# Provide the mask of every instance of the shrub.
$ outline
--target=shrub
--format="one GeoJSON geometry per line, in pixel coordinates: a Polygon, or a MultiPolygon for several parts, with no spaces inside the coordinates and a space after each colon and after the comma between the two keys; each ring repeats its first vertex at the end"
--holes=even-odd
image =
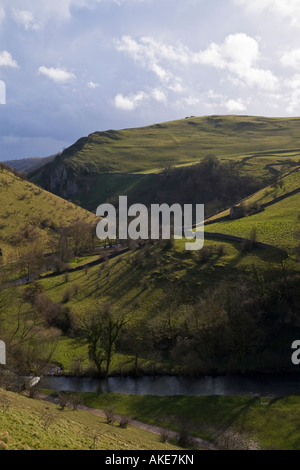
{"type": "Polygon", "coordinates": [[[184,425],[180,430],[179,432],[178,443],[179,446],[185,448],[191,448],[195,447],[195,442],[192,436],[191,437],[187,429],[184,425]]]}
{"type": "Polygon", "coordinates": [[[226,246],[223,244],[219,244],[221,245],[218,245],[217,249],[217,253],[219,257],[221,257],[225,255],[226,253],[226,246]]]}
{"type": "Polygon", "coordinates": [[[121,417],[119,422],[119,426],[124,429],[128,429],[127,428],[130,423],[130,418],[125,416],[121,417]]]}
{"type": "Polygon", "coordinates": [[[113,424],[116,420],[116,415],[113,409],[114,408],[107,408],[109,409],[105,409],[104,412],[106,419],[106,423],[109,424],[113,424]]]}
{"type": "Polygon", "coordinates": [[[170,432],[168,430],[164,429],[163,429],[160,434],[160,442],[165,443],[167,442],[170,436],[170,432]]]}
{"type": "Polygon", "coordinates": [[[213,248],[210,244],[209,246],[205,246],[200,250],[197,252],[199,259],[200,262],[206,262],[210,259],[213,254],[213,248]]]}
{"type": "Polygon", "coordinates": [[[61,410],[64,410],[67,405],[68,401],[67,394],[64,392],[58,392],[58,403],[60,407],[61,410]]]}
{"type": "Polygon", "coordinates": [[[71,300],[73,293],[73,292],[72,288],[67,288],[64,292],[63,294],[62,301],[63,304],[69,302],[71,300]]]}
{"type": "Polygon", "coordinates": [[[74,284],[73,285],[73,294],[76,295],[80,292],[80,285],[76,283],[74,284]]]}

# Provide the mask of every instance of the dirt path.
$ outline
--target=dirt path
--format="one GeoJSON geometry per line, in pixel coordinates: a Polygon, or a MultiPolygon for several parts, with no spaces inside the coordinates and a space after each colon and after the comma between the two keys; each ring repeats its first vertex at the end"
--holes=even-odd
{"type": "MultiPolygon", "coordinates": [[[[159,435],[166,430],[157,426],[151,425],[138,421],[130,419],[130,425],[153,433],[159,435]]],[[[196,437],[192,437],[193,441],[197,446],[197,448],[201,449],[210,450],[218,450],[216,446],[215,446],[210,442],[206,440],[196,437]]],[[[79,405],[78,410],[85,411],[100,417],[105,417],[105,413],[104,410],[97,409],[88,407],[84,405],[79,405]]],[[[42,394],[37,394],[36,398],[56,404],[59,404],[59,399],[49,396],[42,394]]],[[[178,438],[179,434],[173,431],[168,431],[169,438],[178,438]]],[[[116,415],[117,421],[121,416],[116,415]]]]}

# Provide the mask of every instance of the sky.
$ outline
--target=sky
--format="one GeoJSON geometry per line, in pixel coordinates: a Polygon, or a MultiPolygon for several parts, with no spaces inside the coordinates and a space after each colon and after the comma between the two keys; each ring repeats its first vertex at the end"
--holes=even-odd
{"type": "Polygon", "coordinates": [[[0,0],[0,161],[36,156],[48,156],[61,151],[81,137],[96,131],[137,127],[193,116],[221,114],[255,115],[277,117],[300,116],[300,0],[0,0]]]}

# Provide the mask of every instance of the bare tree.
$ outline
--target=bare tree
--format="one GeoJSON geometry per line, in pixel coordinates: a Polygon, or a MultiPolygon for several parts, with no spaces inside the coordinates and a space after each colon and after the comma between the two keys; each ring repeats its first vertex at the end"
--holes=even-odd
{"type": "Polygon", "coordinates": [[[113,313],[112,305],[108,302],[103,304],[98,304],[88,319],[85,323],[85,327],[89,350],[89,356],[96,366],[100,375],[103,375],[102,365],[104,365],[104,376],[108,377],[112,357],[115,350],[115,345],[121,331],[124,326],[127,322],[126,316],[113,313]]]}

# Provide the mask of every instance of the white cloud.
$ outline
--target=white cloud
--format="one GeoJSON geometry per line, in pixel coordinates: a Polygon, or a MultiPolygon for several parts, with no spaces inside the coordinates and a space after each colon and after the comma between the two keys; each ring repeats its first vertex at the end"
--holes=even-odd
{"type": "Polygon", "coordinates": [[[213,66],[217,68],[228,70],[233,76],[238,78],[241,83],[252,87],[256,86],[263,89],[275,89],[278,85],[278,80],[272,72],[258,67],[257,63],[260,59],[259,46],[257,40],[243,33],[236,34],[227,36],[224,42],[219,45],[214,43],[210,44],[206,50],[197,53],[193,55],[193,62],[213,66]]]}
{"type": "Polygon", "coordinates": [[[157,88],[156,88],[152,90],[152,95],[154,99],[158,102],[166,103],[167,99],[167,97],[165,93],[161,90],[157,88]]]}
{"type": "Polygon", "coordinates": [[[191,108],[191,111],[201,106],[201,110],[203,107],[216,110],[219,112],[224,107],[229,113],[241,112],[247,110],[246,106],[241,98],[235,99],[230,99],[225,95],[216,92],[210,89],[206,92],[202,93],[198,95],[190,95],[179,100],[175,102],[175,105],[182,107],[183,106],[187,106],[191,108]]]}
{"type": "Polygon", "coordinates": [[[291,115],[299,115],[300,103],[300,74],[296,74],[291,77],[283,80],[283,88],[282,86],[283,93],[279,97],[281,101],[281,104],[286,103],[286,111],[291,115]]]}
{"type": "Polygon", "coordinates": [[[224,42],[220,44],[212,43],[204,50],[197,52],[192,51],[188,48],[180,43],[173,45],[160,42],[152,38],[147,37],[143,37],[138,41],[134,40],[131,36],[123,36],[116,44],[117,50],[125,53],[135,60],[142,67],[155,73],[163,84],[167,84],[170,89],[174,90],[174,86],[180,84],[180,78],[174,74],[170,67],[179,67],[191,65],[206,65],[221,69],[226,70],[230,73],[230,80],[238,78],[239,84],[271,90],[277,89],[278,83],[278,79],[269,69],[265,70],[257,65],[261,59],[258,41],[244,33],[230,34],[225,38],[224,42]]]}
{"type": "Polygon", "coordinates": [[[285,80],[285,86],[292,89],[299,89],[300,91],[300,74],[295,74],[293,77],[285,80]]]}
{"type": "Polygon", "coordinates": [[[34,20],[34,16],[32,12],[27,10],[20,10],[13,8],[13,15],[16,22],[21,25],[26,29],[24,30],[36,30],[40,28],[40,27],[34,20]]]}
{"type": "Polygon", "coordinates": [[[0,67],[6,67],[17,68],[18,66],[17,62],[13,59],[11,54],[7,51],[3,50],[5,51],[0,52],[0,67]]]}
{"type": "Polygon", "coordinates": [[[167,103],[167,97],[164,91],[158,88],[153,89],[147,90],[147,94],[145,91],[138,91],[137,93],[133,93],[126,96],[120,93],[115,96],[114,100],[114,104],[116,108],[127,111],[133,111],[144,103],[152,99],[159,103],[167,103]]]}
{"type": "Polygon", "coordinates": [[[54,68],[52,67],[48,68],[44,66],[40,66],[38,72],[39,70],[39,73],[44,75],[52,80],[57,83],[65,83],[75,78],[75,74],[68,72],[63,69],[59,68],[54,68]]]}
{"type": "Polygon", "coordinates": [[[295,49],[288,52],[282,55],[282,56],[280,59],[281,64],[284,66],[292,67],[295,68],[300,69],[300,47],[299,49],[295,49]]]}
{"type": "Polygon", "coordinates": [[[288,19],[293,26],[300,27],[300,13],[299,0],[237,0],[233,0],[236,4],[245,6],[247,11],[256,13],[260,14],[264,13],[268,11],[282,18],[288,19]]]}
{"type": "Polygon", "coordinates": [[[160,81],[166,84],[175,91],[175,86],[178,86],[179,79],[166,67],[166,61],[174,62],[188,63],[188,50],[179,45],[177,47],[159,42],[150,37],[142,37],[139,42],[135,40],[130,36],[123,36],[121,39],[116,41],[116,49],[121,52],[125,53],[135,60],[135,62],[144,68],[152,72],[158,77],[160,81]],[[164,60],[164,64],[160,63],[164,60]]]}
{"type": "MultiPolygon", "coordinates": [[[[104,0],[33,0],[14,0],[13,2],[10,0],[3,0],[1,1],[7,8],[11,8],[11,4],[14,3],[14,8],[12,8],[12,14],[16,22],[23,25],[27,29],[36,29],[36,27],[42,27],[50,20],[54,18],[57,21],[69,21],[72,17],[72,8],[84,8],[92,10],[101,3],[104,3],[104,0]]],[[[129,0],[106,0],[109,3],[115,3],[119,5],[123,5],[123,3],[127,3],[129,0]]],[[[148,0],[130,0],[132,2],[139,2],[146,1],[148,0]]],[[[0,8],[0,21],[1,19],[1,7],[0,8]]]]}
{"type": "Polygon", "coordinates": [[[292,91],[287,97],[287,103],[288,101],[287,110],[289,114],[293,114],[296,113],[296,115],[299,115],[300,101],[300,87],[293,89],[292,91]]]}
{"type": "Polygon", "coordinates": [[[231,99],[229,100],[222,105],[230,112],[239,112],[244,111],[246,110],[246,106],[244,105],[240,99],[236,100],[235,99],[231,99]]]}
{"type": "Polygon", "coordinates": [[[72,18],[72,7],[83,7],[90,8],[94,2],[90,0],[40,0],[36,1],[28,0],[14,0],[14,2],[10,0],[2,0],[2,3],[10,9],[13,2],[15,7],[11,9],[12,15],[16,22],[23,25],[27,29],[36,29],[45,25],[50,20],[54,18],[57,21],[66,21],[72,18]]]}
{"type": "Polygon", "coordinates": [[[146,92],[140,91],[135,94],[132,94],[128,96],[124,96],[121,94],[117,94],[114,99],[114,103],[116,108],[127,111],[131,111],[135,109],[139,106],[146,100],[150,97],[145,93],[146,92]]]}
{"type": "Polygon", "coordinates": [[[192,96],[183,97],[182,99],[175,102],[175,105],[178,106],[182,107],[183,106],[187,106],[191,107],[199,105],[201,103],[201,99],[199,97],[190,95],[192,96]]]}
{"type": "Polygon", "coordinates": [[[92,81],[89,81],[87,85],[89,88],[94,89],[98,87],[99,85],[99,84],[92,81]]]}

